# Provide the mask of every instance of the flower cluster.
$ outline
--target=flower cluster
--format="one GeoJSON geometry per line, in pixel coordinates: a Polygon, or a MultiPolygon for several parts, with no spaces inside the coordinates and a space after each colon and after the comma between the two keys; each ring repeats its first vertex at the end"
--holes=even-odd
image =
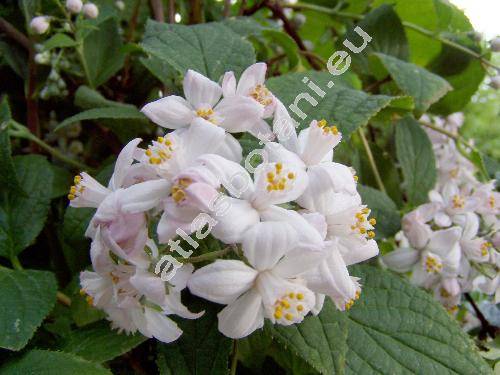
{"type": "Polygon", "coordinates": [[[170,130],[143,148],[138,147],[142,139],[134,139],[124,147],[117,159],[113,174],[106,188],[84,172],[76,177],[68,197],[72,207],[97,207],[87,231],[92,243],[90,252],[93,270],[82,272],[80,282],[89,303],[105,311],[113,326],[126,332],[138,332],[168,343],[177,339],[182,332],[168,315],[194,319],[203,314],[190,312],[181,302],[180,293],[186,286],[192,294],[225,306],[219,314],[219,330],[228,337],[241,338],[263,326],[265,318],[276,324],[288,325],[301,322],[308,313],[318,314],[327,295],[340,310],[348,309],[360,295],[361,287],[358,278],[350,276],[347,267],[377,255],[379,250],[374,238],[375,219],[370,217],[370,209],[363,204],[356,188],[357,178],[352,168],[332,161],[333,150],[343,137],[337,127],[324,120],[315,120],[297,135],[296,125],[283,105],[265,85],[266,64],[257,63],[245,70],[238,81],[232,72],[225,73],[221,85],[194,71],[187,71],[183,82],[184,96],[167,96],[146,105],[141,111],[155,123],[170,130]],[[195,249],[209,234],[227,246],[226,250],[203,254],[211,263],[195,270],[188,257],[194,252],[181,249],[179,236],[195,249]],[[245,132],[255,135],[266,145],[258,151],[263,161],[255,168],[248,162],[250,172],[242,166],[242,148],[238,139],[245,132]],[[224,259],[209,258],[213,253],[224,253],[224,259]]]}
{"type": "MultiPolygon", "coordinates": [[[[411,279],[413,283],[433,291],[437,299],[451,311],[455,311],[463,293],[477,290],[489,295],[493,295],[497,304],[500,300],[500,252],[500,222],[498,218],[500,211],[500,195],[495,188],[495,180],[483,184],[475,177],[477,170],[467,157],[467,151],[461,149],[451,137],[431,129],[427,129],[435,153],[438,173],[436,186],[429,194],[429,203],[423,204],[404,216],[402,222],[403,232],[397,235],[401,248],[383,257],[383,263],[398,272],[412,271],[411,279]]],[[[463,114],[457,113],[444,118],[433,118],[434,125],[456,136],[464,120],[463,114]]]]}

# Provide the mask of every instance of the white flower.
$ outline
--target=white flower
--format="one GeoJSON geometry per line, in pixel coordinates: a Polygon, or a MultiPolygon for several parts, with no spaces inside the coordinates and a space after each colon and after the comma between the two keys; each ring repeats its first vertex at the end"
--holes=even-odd
{"type": "Polygon", "coordinates": [[[216,83],[199,73],[189,69],[184,78],[183,86],[186,99],[173,95],[165,97],[150,103],[142,108],[142,112],[154,122],[163,127],[171,129],[177,129],[188,126],[197,118],[203,119],[206,126],[219,126],[230,133],[247,131],[257,133],[264,108],[255,101],[247,97],[235,96],[220,100],[222,93],[222,88],[216,83]]]}
{"type": "MultiPolygon", "coordinates": [[[[180,291],[186,287],[187,280],[193,269],[192,265],[186,265],[177,270],[176,275],[167,286],[160,277],[147,271],[149,263],[143,269],[119,260],[112,260],[98,229],[91,248],[91,258],[95,272],[85,271],[81,273],[80,278],[83,293],[87,294],[87,302],[105,311],[114,328],[130,333],[134,333],[138,330],[147,337],[154,337],[163,342],[173,342],[183,333],[167,315],[175,314],[185,318],[192,319],[199,318],[203,313],[191,313],[181,302],[180,291]]],[[[158,250],[152,241],[148,240],[147,245],[153,257],[158,257],[158,250]]]]}
{"type": "Polygon", "coordinates": [[[91,3],[85,3],[87,4],[83,5],[83,14],[88,18],[93,19],[97,18],[99,14],[99,10],[97,6],[95,4],[91,3]]]}
{"type": "Polygon", "coordinates": [[[193,294],[214,302],[227,305],[218,315],[219,321],[219,330],[225,335],[235,339],[244,337],[263,326],[265,317],[273,323],[288,325],[301,322],[305,316],[316,304],[316,297],[298,275],[317,266],[325,255],[320,251],[307,251],[296,247],[297,239],[294,229],[286,223],[266,222],[256,224],[244,234],[242,247],[244,254],[250,265],[238,260],[219,260],[196,271],[188,281],[188,287],[193,294]]]}
{"type": "Polygon", "coordinates": [[[453,227],[448,229],[431,232],[425,245],[418,249],[412,248],[400,248],[382,257],[383,263],[396,272],[407,272],[412,270],[412,274],[411,281],[416,285],[428,288],[432,287],[438,282],[448,279],[449,281],[445,283],[445,287],[449,287],[448,293],[456,292],[457,278],[459,271],[461,256],[461,250],[459,244],[459,240],[461,236],[461,229],[457,227],[453,227]]]}
{"type": "MultiPolygon", "coordinates": [[[[307,172],[309,183],[305,191],[296,201],[303,207],[312,211],[318,211],[322,208],[324,215],[340,211],[348,207],[361,203],[361,199],[356,189],[356,179],[351,168],[341,164],[332,162],[333,149],[341,140],[342,135],[335,126],[329,126],[325,120],[313,120],[308,128],[301,131],[297,138],[294,128],[287,130],[288,136],[285,141],[280,135],[282,144],[271,142],[267,143],[265,147],[271,161],[281,160],[302,169],[307,172]]],[[[277,113],[282,105],[278,103],[277,113]]]]}
{"type": "Polygon", "coordinates": [[[48,31],[48,30],[50,26],[50,17],[46,16],[37,16],[32,19],[30,23],[30,28],[34,33],[39,34],[43,34],[48,31]]]}
{"type": "Polygon", "coordinates": [[[76,14],[78,13],[82,10],[83,4],[81,0],[66,0],[66,9],[71,13],[76,14]]]}
{"type": "Polygon", "coordinates": [[[251,226],[260,221],[286,221],[295,227],[302,234],[301,239],[305,241],[319,242],[317,233],[313,230],[308,230],[305,221],[297,212],[279,207],[277,205],[290,202],[300,196],[306,187],[308,180],[305,172],[281,162],[273,163],[264,163],[258,166],[255,172],[253,181],[248,172],[240,165],[216,155],[205,155],[199,158],[199,162],[215,175],[231,196],[225,197],[228,208],[223,214],[215,217],[218,222],[212,230],[212,234],[223,242],[230,243],[239,242],[240,236],[251,226]]]}
{"type": "Polygon", "coordinates": [[[436,190],[429,191],[429,195],[430,201],[435,204],[437,209],[434,218],[436,224],[441,227],[449,227],[453,222],[454,215],[462,214],[474,210],[477,205],[477,200],[469,196],[468,193],[460,189],[455,183],[450,181],[443,186],[441,193],[436,190]]]}
{"type": "Polygon", "coordinates": [[[462,235],[460,241],[461,248],[466,257],[472,261],[479,263],[488,262],[492,245],[489,241],[477,236],[478,235],[480,223],[477,215],[470,212],[456,217],[456,221],[462,228],[462,235]]]}
{"type": "Polygon", "coordinates": [[[474,286],[478,289],[484,293],[488,295],[494,295],[494,303],[496,304],[500,303],[500,275],[498,275],[493,278],[488,278],[487,276],[481,275],[474,280],[474,286]]]}
{"type": "Polygon", "coordinates": [[[222,87],[224,97],[231,97],[236,95],[250,97],[256,101],[264,107],[264,117],[269,117],[273,114],[277,99],[274,96],[265,86],[265,78],[267,67],[266,63],[256,63],[247,68],[241,75],[239,82],[237,84],[234,72],[226,72],[223,78],[222,87]]]}
{"type": "Polygon", "coordinates": [[[491,215],[496,216],[500,214],[500,193],[495,191],[495,187],[496,181],[494,180],[487,183],[481,185],[474,190],[473,196],[477,201],[477,206],[475,210],[478,213],[482,215],[491,215]]]}

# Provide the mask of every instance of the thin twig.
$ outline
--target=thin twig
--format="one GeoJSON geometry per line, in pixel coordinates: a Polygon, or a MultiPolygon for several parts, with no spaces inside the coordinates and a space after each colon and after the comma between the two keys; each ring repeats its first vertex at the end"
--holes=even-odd
{"type": "Polygon", "coordinates": [[[227,254],[232,251],[234,250],[230,246],[225,248],[224,249],[211,252],[194,257],[190,257],[185,259],[183,258],[175,258],[179,261],[183,263],[198,263],[215,259],[219,258],[227,254]]]}
{"type": "Polygon", "coordinates": [[[267,0],[262,0],[258,2],[257,2],[252,6],[249,8],[245,8],[246,4],[246,1],[242,2],[242,5],[240,9],[240,15],[245,16],[250,16],[252,15],[261,9],[265,8],[267,3],[267,0]]]}
{"type": "Polygon", "coordinates": [[[241,4],[238,12],[238,16],[243,16],[244,14],[244,13],[246,6],[247,1],[245,0],[241,0],[241,4]]]}
{"type": "Polygon", "coordinates": [[[481,340],[485,339],[488,334],[494,340],[499,331],[499,328],[495,326],[491,325],[482,313],[469,293],[465,293],[464,295],[467,301],[470,303],[474,310],[477,317],[481,323],[481,330],[478,335],[481,340]]]}
{"type": "Polygon", "coordinates": [[[196,24],[203,23],[204,19],[203,6],[203,0],[189,0],[189,4],[188,23],[191,24],[196,24]]]}
{"type": "Polygon", "coordinates": [[[368,142],[365,136],[362,128],[358,128],[358,133],[360,137],[366,152],[370,165],[374,175],[376,181],[379,188],[382,192],[386,193],[386,190],[381,177],[368,142]]]}
{"type": "Polygon", "coordinates": [[[158,22],[159,22],[163,23],[165,20],[162,0],[150,0],[150,3],[153,14],[154,19],[158,22]]]}
{"type": "Polygon", "coordinates": [[[224,4],[223,15],[224,18],[228,18],[230,16],[231,6],[231,0],[224,0],[224,4]]]}
{"type": "Polygon", "coordinates": [[[71,306],[72,301],[71,300],[67,295],[59,291],[57,291],[56,297],[58,302],[68,307],[71,306]]]}
{"type": "Polygon", "coordinates": [[[171,24],[175,23],[175,0],[168,0],[168,22],[171,24]]]}
{"type": "Polygon", "coordinates": [[[19,44],[29,52],[33,50],[33,46],[29,38],[25,36],[22,32],[18,31],[14,26],[4,19],[5,18],[0,17],[0,29],[10,38],[15,41],[19,44]]]}

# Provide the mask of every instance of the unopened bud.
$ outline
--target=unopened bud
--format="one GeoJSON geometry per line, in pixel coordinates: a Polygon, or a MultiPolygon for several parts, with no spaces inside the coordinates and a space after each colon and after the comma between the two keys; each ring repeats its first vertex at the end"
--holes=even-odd
{"type": "Polygon", "coordinates": [[[96,5],[92,3],[86,3],[83,7],[83,11],[84,15],[88,18],[94,19],[98,17],[99,11],[96,5]]]}
{"type": "Polygon", "coordinates": [[[46,33],[50,26],[49,17],[45,16],[37,16],[32,19],[30,23],[30,27],[33,32],[40,35],[46,33]]]}
{"type": "Polygon", "coordinates": [[[79,13],[82,10],[83,4],[81,0],[66,0],[66,7],[69,12],[75,14],[79,13]]]}
{"type": "Polygon", "coordinates": [[[491,78],[490,86],[495,89],[497,90],[500,89],[500,75],[497,75],[491,78]]]}
{"type": "Polygon", "coordinates": [[[123,1],[119,0],[115,2],[115,6],[121,11],[123,11],[125,8],[125,3],[123,1]]]}
{"type": "Polygon", "coordinates": [[[494,52],[500,52],[500,37],[497,37],[490,41],[491,46],[491,50],[494,52]]]}

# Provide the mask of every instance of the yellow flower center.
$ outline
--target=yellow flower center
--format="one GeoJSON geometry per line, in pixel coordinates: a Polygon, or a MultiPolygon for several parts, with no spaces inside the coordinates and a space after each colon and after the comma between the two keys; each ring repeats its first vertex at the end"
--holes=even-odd
{"type": "Polygon", "coordinates": [[[172,197],[176,203],[179,203],[185,199],[186,195],[184,189],[189,186],[192,182],[192,180],[188,178],[180,178],[175,185],[173,185],[171,189],[171,193],[172,197]]]}
{"type": "Polygon", "coordinates": [[[301,293],[297,293],[291,292],[286,294],[282,297],[277,300],[274,305],[274,312],[273,317],[278,321],[282,320],[291,321],[298,317],[301,319],[303,317],[303,313],[305,309],[303,305],[300,301],[304,300],[304,295],[301,293]]]}
{"type": "Polygon", "coordinates": [[[268,192],[275,191],[282,191],[286,189],[289,182],[294,180],[297,176],[292,172],[285,172],[283,168],[283,164],[279,162],[275,164],[275,170],[267,173],[267,181],[268,183],[266,188],[268,192]]]}
{"type": "Polygon", "coordinates": [[[322,128],[324,133],[325,134],[329,134],[338,135],[339,133],[338,129],[336,126],[332,125],[328,125],[327,121],[324,119],[321,120],[317,122],[318,127],[322,128]]]}
{"type": "Polygon", "coordinates": [[[460,208],[460,209],[464,208],[465,204],[465,199],[459,195],[454,195],[452,199],[453,207],[454,208],[460,208]]]}
{"type": "Polygon", "coordinates": [[[82,183],[82,176],[78,175],[74,177],[74,184],[70,189],[68,196],[67,196],[70,201],[74,199],[80,195],[84,192],[85,188],[82,183]]]}
{"type": "Polygon", "coordinates": [[[492,248],[492,243],[485,241],[487,242],[483,242],[481,246],[481,255],[484,257],[488,256],[490,248],[492,248]]]}
{"type": "Polygon", "coordinates": [[[375,236],[375,232],[372,230],[376,224],[376,219],[372,218],[368,219],[370,213],[369,209],[365,207],[360,211],[355,214],[355,224],[351,225],[351,230],[357,233],[362,235],[363,237],[367,237],[372,240],[375,236]]]}
{"type": "Polygon", "coordinates": [[[489,203],[490,208],[493,208],[491,209],[495,208],[495,199],[493,195],[491,195],[488,200],[488,205],[489,203]]]}
{"type": "Polygon", "coordinates": [[[196,115],[212,123],[212,124],[216,124],[217,123],[214,117],[213,118],[214,112],[212,108],[207,108],[209,109],[199,109],[196,111],[196,115]]]}
{"type": "Polygon", "coordinates": [[[440,260],[436,257],[431,255],[427,255],[425,259],[424,265],[426,273],[440,273],[443,267],[443,266],[440,260]]]}
{"type": "Polygon", "coordinates": [[[250,92],[250,96],[255,100],[264,106],[267,106],[273,103],[273,97],[271,93],[266,87],[265,85],[259,84],[254,87],[254,89],[250,92]]]}
{"type": "Polygon", "coordinates": [[[150,164],[154,165],[158,165],[170,159],[171,159],[174,150],[174,146],[173,142],[171,138],[167,136],[168,137],[158,137],[157,140],[152,143],[145,152],[149,159],[148,160],[150,164]]]}

